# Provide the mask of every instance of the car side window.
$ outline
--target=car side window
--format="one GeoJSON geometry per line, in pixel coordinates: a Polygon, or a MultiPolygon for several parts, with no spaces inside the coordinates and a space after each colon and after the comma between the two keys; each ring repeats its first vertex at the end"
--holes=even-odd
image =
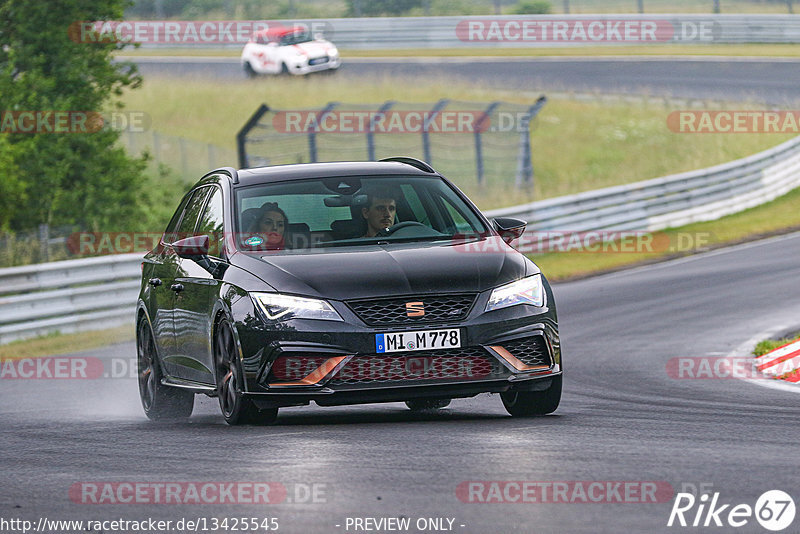
{"type": "Polygon", "coordinates": [[[215,257],[221,257],[222,249],[224,225],[223,216],[223,202],[222,191],[216,187],[212,187],[213,193],[205,208],[196,231],[198,235],[209,235],[209,255],[215,257]]]}
{"type": "Polygon", "coordinates": [[[176,235],[178,225],[187,203],[190,198],[190,195],[185,195],[172,217],[164,232],[162,240],[165,243],[171,243],[177,240],[176,235]]]}
{"type": "Polygon", "coordinates": [[[188,202],[183,215],[177,229],[177,235],[175,240],[178,240],[193,236],[201,211],[210,192],[210,188],[206,187],[197,190],[188,202]]]}

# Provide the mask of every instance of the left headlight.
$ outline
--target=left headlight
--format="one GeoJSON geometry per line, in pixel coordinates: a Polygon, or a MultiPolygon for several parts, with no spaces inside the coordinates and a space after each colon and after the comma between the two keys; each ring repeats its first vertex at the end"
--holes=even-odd
{"type": "Polygon", "coordinates": [[[325,300],[271,293],[251,293],[251,297],[264,313],[268,319],[277,321],[295,318],[343,321],[343,320],[336,310],[325,300]]]}
{"type": "Polygon", "coordinates": [[[541,274],[536,274],[496,288],[492,292],[485,309],[486,312],[504,308],[520,304],[528,304],[540,307],[544,305],[545,295],[541,274]]]}

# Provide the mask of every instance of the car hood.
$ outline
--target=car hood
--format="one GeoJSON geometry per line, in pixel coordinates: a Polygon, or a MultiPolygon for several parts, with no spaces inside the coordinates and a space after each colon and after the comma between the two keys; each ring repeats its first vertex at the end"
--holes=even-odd
{"type": "Polygon", "coordinates": [[[333,48],[332,44],[326,41],[311,41],[307,42],[301,43],[295,45],[291,45],[292,47],[311,58],[323,56],[328,54],[329,50],[333,48]]]}
{"type": "Polygon", "coordinates": [[[535,265],[506,244],[498,237],[490,237],[465,245],[430,243],[413,243],[315,249],[310,253],[287,252],[271,255],[236,254],[239,265],[259,277],[277,291],[337,300],[397,295],[468,292],[483,291],[537,272],[535,265]]]}

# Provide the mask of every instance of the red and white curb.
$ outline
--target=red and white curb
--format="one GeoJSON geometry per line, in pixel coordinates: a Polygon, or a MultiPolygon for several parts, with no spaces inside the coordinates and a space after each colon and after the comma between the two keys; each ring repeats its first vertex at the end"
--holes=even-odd
{"type": "MultiPolygon", "coordinates": [[[[742,377],[738,379],[766,388],[796,393],[800,393],[800,384],[797,380],[791,381],[779,379],[760,370],[761,365],[766,370],[772,368],[772,374],[783,370],[782,376],[792,371],[785,371],[789,365],[795,365],[795,370],[800,366],[799,353],[795,356],[793,351],[776,355],[775,353],[793,345],[799,345],[795,348],[800,351],[800,342],[794,342],[777,349],[760,357],[754,357],[754,367],[765,378],[748,378],[742,377]],[[782,359],[786,354],[792,354],[790,358],[782,359]],[[781,361],[774,364],[770,362],[781,359],[781,361]],[[784,365],[783,362],[791,362],[784,365]]],[[[758,342],[789,330],[792,325],[781,325],[755,335],[740,345],[726,356],[730,358],[739,358],[751,356],[753,349],[758,342]]],[[[796,370],[793,378],[799,373],[796,370]]]]}
{"type": "Polygon", "coordinates": [[[796,383],[800,382],[800,341],[794,341],[767,353],[755,359],[756,368],[762,375],[792,383],[796,383]]]}

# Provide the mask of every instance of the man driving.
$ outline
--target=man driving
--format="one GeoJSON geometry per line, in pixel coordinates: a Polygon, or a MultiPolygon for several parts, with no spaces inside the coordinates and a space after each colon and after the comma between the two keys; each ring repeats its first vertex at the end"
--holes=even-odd
{"type": "Polygon", "coordinates": [[[396,202],[392,191],[379,189],[368,192],[368,207],[362,207],[362,215],[367,223],[367,229],[366,234],[362,237],[374,237],[379,232],[393,225],[395,220],[396,212],[396,202]]]}

